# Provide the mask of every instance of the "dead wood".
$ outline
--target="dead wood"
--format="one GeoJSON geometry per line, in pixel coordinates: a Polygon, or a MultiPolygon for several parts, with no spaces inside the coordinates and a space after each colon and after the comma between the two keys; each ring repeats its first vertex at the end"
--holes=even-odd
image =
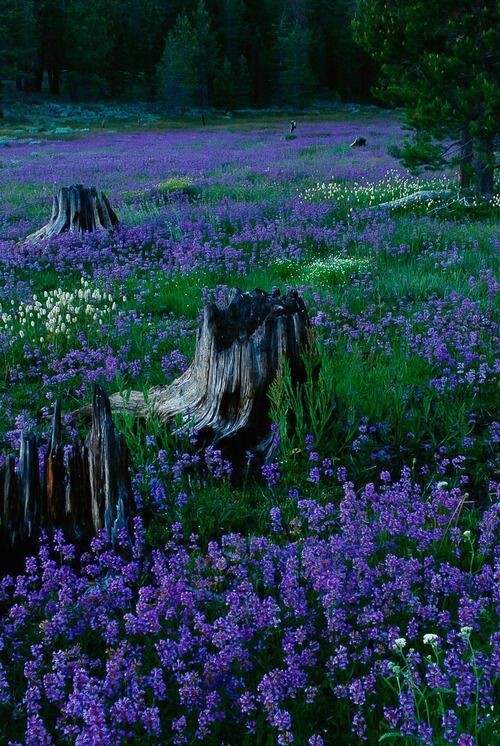
{"type": "Polygon", "coordinates": [[[184,428],[193,428],[201,442],[213,444],[224,450],[227,456],[234,461],[235,454],[250,451],[264,459],[269,455],[272,441],[268,416],[269,408],[267,392],[281,365],[286,360],[296,381],[303,376],[302,356],[308,342],[309,319],[303,301],[295,291],[282,296],[277,292],[270,294],[257,289],[250,293],[235,289],[225,305],[208,304],[204,310],[193,361],[187,371],[171,384],[150,389],[146,398],[141,392],[132,391],[127,397],[117,393],[109,398],[114,411],[128,412],[139,417],[154,416],[165,423],[180,419],[184,428]]]}
{"type": "Polygon", "coordinates": [[[47,239],[65,232],[85,233],[100,230],[110,230],[120,224],[117,217],[104,193],[99,196],[95,187],[87,188],[79,184],[66,187],[59,189],[58,194],[54,196],[51,217],[48,223],[40,229],[27,237],[26,242],[35,243],[43,239],[47,239]]]}
{"type": "Polygon", "coordinates": [[[120,534],[129,538],[129,519],[132,512],[132,494],[128,464],[128,456],[123,437],[114,427],[108,398],[100,387],[95,386],[92,407],[92,426],[84,443],[79,439],[68,447],[65,459],[61,435],[61,409],[59,401],[55,406],[50,443],[44,469],[40,470],[38,441],[32,432],[22,433],[18,467],[13,456],[8,457],[0,468],[0,532],[4,549],[0,557],[0,570],[21,569],[19,563],[24,556],[36,550],[36,543],[42,528],[50,531],[57,528],[63,529],[67,538],[81,545],[104,529],[109,540],[116,543],[120,534]]]}
{"type": "Polygon", "coordinates": [[[378,204],[372,207],[372,209],[396,209],[431,202],[438,200],[448,199],[456,193],[452,190],[436,190],[432,191],[419,191],[401,198],[378,204]]]}

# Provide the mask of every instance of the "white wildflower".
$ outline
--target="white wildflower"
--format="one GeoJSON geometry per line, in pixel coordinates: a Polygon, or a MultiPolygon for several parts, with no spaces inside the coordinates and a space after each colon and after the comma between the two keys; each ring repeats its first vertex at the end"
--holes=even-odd
{"type": "Polygon", "coordinates": [[[393,650],[399,650],[399,651],[403,650],[407,643],[407,642],[406,638],[400,637],[402,638],[396,638],[394,641],[392,646],[393,650]]]}
{"type": "Polygon", "coordinates": [[[424,644],[434,645],[439,640],[439,636],[435,634],[431,633],[426,633],[428,634],[424,634],[423,639],[424,644]]]}

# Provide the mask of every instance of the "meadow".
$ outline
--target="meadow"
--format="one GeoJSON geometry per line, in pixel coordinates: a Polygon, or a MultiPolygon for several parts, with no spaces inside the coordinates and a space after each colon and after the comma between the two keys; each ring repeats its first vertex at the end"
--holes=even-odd
{"type": "Polygon", "coordinates": [[[295,387],[284,369],[269,394],[277,458],[235,486],[230,463],[216,450],[198,448],[188,434],[175,436],[152,419],[139,426],[124,415],[115,416],[131,450],[135,513],[133,547],[111,547],[99,536],[80,560],[60,532],[42,541],[38,555],[27,559],[24,574],[0,582],[0,742],[33,744],[275,744],[493,744],[498,724],[493,707],[500,665],[495,564],[500,516],[496,451],[500,435],[495,409],[498,337],[497,294],[498,206],[439,201],[391,212],[376,205],[424,189],[454,188],[454,172],[410,174],[387,152],[405,133],[391,115],[370,113],[359,117],[299,121],[295,139],[287,136],[287,122],[254,120],[197,127],[91,132],[75,137],[4,140],[0,155],[0,463],[18,448],[22,429],[32,428],[45,444],[53,401],[62,398],[67,443],[79,429],[70,413],[89,402],[94,381],[110,392],[144,389],[173,380],[191,361],[200,311],[207,300],[223,301],[230,288],[297,289],[307,304],[315,340],[305,360],[306,381],[295,387]],[[116,233],[67,234],[33,247],[22,239],[48,221],[52,194],[73,182],[103,189],[122,222],[116,233]],[[365,148],[348,148],[357,135],[367,139],[365,148]]]}

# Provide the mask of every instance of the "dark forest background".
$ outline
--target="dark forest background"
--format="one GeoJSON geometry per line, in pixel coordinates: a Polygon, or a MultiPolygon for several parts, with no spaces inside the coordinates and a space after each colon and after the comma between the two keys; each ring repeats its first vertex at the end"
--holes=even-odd
{"type": "Polygon", "coordinates": [[[0,78],[15,79],[22,90],[61,93],[77,99],[111,97],[159,99],[169,112],[194,107],[240,108],[273,105],[301,107],[312,100],[335,99],[367,101],[378,67],[354,42],[352,28],[356,0],[0,0],[0,78]]]}

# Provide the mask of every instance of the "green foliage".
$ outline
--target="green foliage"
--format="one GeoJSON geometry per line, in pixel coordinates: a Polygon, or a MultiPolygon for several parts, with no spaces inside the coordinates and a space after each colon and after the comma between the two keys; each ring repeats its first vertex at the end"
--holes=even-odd
{"type": "Polygon", "coordinates": [[[215,105],[227,108],[266,105],[277,101],[284,105],[300,106],[315,92],[329,101],[338,95],[367,97],[374,67],[353,41],[350,27],[353,11],[352,0],[312,0],[285,4],[280,0],[208,0],[204,2],[173,0],[167,3],[160,0],[27,0],[3,0],[0,21],[0,75],[14,76],[19,72],[32,74],[26,89],[40,91],[46,74],[51,93],[67,92],[74,96],[90,98],[99,94],[133,96],[134,92],[150,97],[157,94],[174,110],[189,106],[215,105]],[[171,52],[165,49],[168,40],[171,52]]]}
{"type": "Polygon", "coordinates": [[[304,382],[298,385],[293,384],[290,367],[285,363],[270,388],[269,395],[271,406],[270,412],[271,420],[278,425],[280,438],[280,452],[282,460],[289,470],[302,452],[307,434],[313,434],[315,443],[321,448],[325,446],[327,437],[335,427],[336,402],[335,397],[335,363],[332,357],[311,338],[311,347],[303,357],[304,371],[304,382]]]}
{"type": "Polygon", "coordinates": [[[500,20],[498,5],[494,0],[482,3],[448,0],[438,3],[431,0],[394,0],[390,3],[380,0],[359,0],[354,27],[356,40],[376,59],[382,63],[382,77],[379,94],[390,102],[404,105],[408,122],[417,131],[443,137],[453,132],[461,136],[461,156],[464,168],[461,182],[465,187],[467,166],[474,172],[477,191],[490,197],[493,190],[493,141],[498,129],[500,110],[500,92],[495,62],[498,53],[500,20]]]}
{"type": "Polygon", "coordinates": [[[116,7],[116,3],[109,0],[88,0],[84,3],[79,0],[69,0],[66,7],[64,36],[66,48],[65,60],[73,72],[88,76],[104,74],[111,63],[111,55],[113,48],[113,38],[112,34],[114,19],[113,11],[116,7]]]}
{"type": "Polygon", "coordinates": [[[418,132],[413,140],[405,139],[402,146],[394,146],[389,149],[389,153],[402,161],[405,167],[413,174],[418,174],[424,169],[429,169],[436,170],[445,165],[445,160],[443,154],[443,147],[439,144],[434,142],[430,136],[426,133],[418,132]]]}
{"type": "Polygon", "coordinates": [[[35,21],[33,0],[3,0],[0,15],[0,77],[15,76],[20,72],[27,72],[32,71],[34,63],[34,43],[35,21]]]}
{"type": "Polygon", "coordinates": [[[312,38],[309,29],[300,25],[298,21],[292,23],[285,15],[281,21],[277,38],[277,49],[278,61],[277,80],[278,98],[282,104],[286,102],[296,107],[302,106],[311,96],[315,83],[311,66],[310,57],[312,38]]]}
{"type": "Polygon", "coordinates": [[[202,0],[200,0],[195,11],[190,18],[183,14],[178,17],[175,26],[168,36],[163,55],[158,67],[158,85],[160,97],[164,100],[169,111],[175,111],[188,106],[207,107],[213,83],[213,78],[217,62],[218,48],[215,34],[211,29],[210,17],[202,0]]]}

